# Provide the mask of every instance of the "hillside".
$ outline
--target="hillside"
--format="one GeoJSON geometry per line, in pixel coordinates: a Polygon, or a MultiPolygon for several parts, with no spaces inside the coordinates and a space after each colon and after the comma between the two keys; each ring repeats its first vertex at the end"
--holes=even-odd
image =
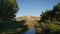
{"type": "Polygon", "coordinates": [[[39,16],[24,16],[16,18],[17,21],[21,21],[24,20],[25,22],[25,24],[27,24],[29,28],[35,25],[38,25],[37,21],[41,19],[40,18],[39,16]]]}
{"type": "Polygon", "coordinates": [[[22,17],[17,17],[16,19],[17,21],[26,20],[40,20],[40,17],[38,16],[20,16],[22,17]]]}

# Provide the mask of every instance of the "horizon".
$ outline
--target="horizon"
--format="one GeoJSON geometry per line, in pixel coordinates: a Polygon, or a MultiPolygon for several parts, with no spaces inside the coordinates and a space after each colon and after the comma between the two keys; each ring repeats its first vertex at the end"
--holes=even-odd
{"type": "Polygon", "coordinates": [[[43,12],[47,10],[52,10],[54,5],[56,5],[59,1],[60,3],[60,0],[17,0],[18,5],[19,9],[16,15],[16,17],[25,16],[29,15],[32,16],[40,16],[42,12],[43,12]],[[44,3],[43,4],[43,2],[44,2],[44,3]]]}

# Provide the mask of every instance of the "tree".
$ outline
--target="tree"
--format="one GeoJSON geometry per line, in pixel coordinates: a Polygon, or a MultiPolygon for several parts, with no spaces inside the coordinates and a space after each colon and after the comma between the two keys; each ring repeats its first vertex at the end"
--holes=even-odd
{"type": "Polygon", "coordinates": [[[54,21],[60,21],[60,3],[56,4],[58,5],[55,5],[53,9],[51,10],[46,11],[41,14],[41,21],[45,21],[49,20],[54,21]]]}
{"type": "Polygon", "coordinates": [[[51,10],[46,10],[48,11],[42,12],[41,17],[41,21],[45,22],[50,19],[51,21],[51,10]]]}
{"type": "Polygon", "coordinates": [[[9,20],[13,20],[16,15],[14,14],[16,14],[18,10],[18,6],[16,0],[0,0],[0,19],[3,21],[9,20]]]}
{"type": "Polygon", "coordinates": [[[52,11],[54,14],[53,14],[55,19],[58,21],[60,21],[60,3],[56,4],[58,5],[55,5],[52,11]]]}
{"type": "Polygon", "coordinates": [[[43,34],[53,34],[51,33],[55,34],[60,34],[59,31],[60,33],[60,27],[59,29],[60,23],[60,3],[58,3],[58,4],[54,6],[52,10],[50,10],[46,11],[41,14],[41,18],[39,23],[42,29],[42,32],[46,32],[43,34]],[[45,24],[42,24],[43,23],[45,24]],[[44,25],[44,26],[43,27],[43,25],[44,25]],[[44,27],[45,26],[47,27],[44,27]],[[52,31],[53,31],[53,32],[52,33],[52,31]],[[55,32],[56,30],[56,33],[55,32]]]}

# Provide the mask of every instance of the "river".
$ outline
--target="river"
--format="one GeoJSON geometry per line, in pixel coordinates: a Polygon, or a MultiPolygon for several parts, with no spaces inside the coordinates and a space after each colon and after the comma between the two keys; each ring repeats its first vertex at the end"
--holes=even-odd
{"type": "Polygon", "coordinates": [[[28,31],[24,32],[24,34],[35,34],[35,27],[31,27],[28,31]]]}

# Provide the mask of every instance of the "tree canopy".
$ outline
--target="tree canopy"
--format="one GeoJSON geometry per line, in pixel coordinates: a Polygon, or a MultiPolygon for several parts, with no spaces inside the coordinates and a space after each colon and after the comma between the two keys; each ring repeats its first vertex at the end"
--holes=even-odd
{"type": "Polygon", "coordinates": [[[60,21],[60,3],[58,3],[58,4],[54,6],[52,10],[48,10],[42,13],[41,16],[41,21],[51,20],[52,21],[60,21]]]}
{"type": "Polygon", "coordinates": [[[0,0],[0,19],[3,20],[10,20],[14,19],[15,15],[18,11],[18,6],[16,0],[0,0]]]}

